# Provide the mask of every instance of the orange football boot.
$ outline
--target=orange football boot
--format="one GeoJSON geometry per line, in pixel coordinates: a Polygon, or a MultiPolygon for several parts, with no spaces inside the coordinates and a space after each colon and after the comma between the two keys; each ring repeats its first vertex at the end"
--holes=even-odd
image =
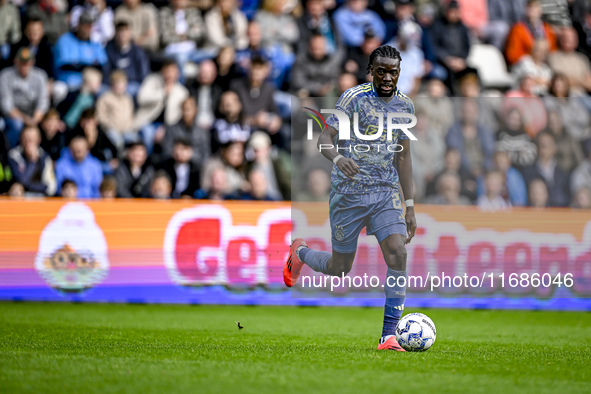
{"type": "Polygon", "coordinates": [[[305,241],[301,238],[297,238],[292,242],[290,249],[290,253],[288,258],[284,265],[283,272],[284,283],[285,283],[287,287],[292,287],[297,281],[300,275],[302,268],[304,264],[298,257],[296,251],[301,246],[307,247],[305,241]]]}
{"type": "Polygon", "coordinates": [[[403,349],[398,343],[395,335],[390,335],[385,337],[386,339],[383,343],[379,343],[377,349],[378,350],[391,350],[403,352],[407,351],[403,349]]]}

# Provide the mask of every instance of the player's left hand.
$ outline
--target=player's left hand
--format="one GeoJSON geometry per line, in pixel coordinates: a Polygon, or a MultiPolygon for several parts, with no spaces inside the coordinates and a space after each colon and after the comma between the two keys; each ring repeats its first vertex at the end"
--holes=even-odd
{"type": "Polygon", "coordinates": [[[414,207],[407,207],[406,210],[405,218],[407,229],[408,236],[405,242],[405,244],[409,244],[414,236],[417,226],[415,215],[414,207]]]}

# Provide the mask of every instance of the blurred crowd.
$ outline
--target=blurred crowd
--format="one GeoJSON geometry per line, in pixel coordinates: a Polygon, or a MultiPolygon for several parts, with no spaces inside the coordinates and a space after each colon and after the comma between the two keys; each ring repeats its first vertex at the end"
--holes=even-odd
{"type": "Polygon", "coordinates": [[[419,142],[412,144],[417,201],[439,204],[477,204],[484,209],[501,209],[512,206],[549,206],[591,208],[591,0],[231,0],[0,0],[0,193],[15,196],[61,196],[69,198],[186,198],[209,199],[326,201],[330,188],[330,161],[318,161],[318,152],[293,142],[291,103],[315,97],[339,97],[345,90],[368,80],[366,69],[369,54],[381,44],[398,47],[403,59],[398,89],[414,99],[419,122],[415,130],[419,142]],[[292,163],[291,153],[307,160],[292,163]]]}

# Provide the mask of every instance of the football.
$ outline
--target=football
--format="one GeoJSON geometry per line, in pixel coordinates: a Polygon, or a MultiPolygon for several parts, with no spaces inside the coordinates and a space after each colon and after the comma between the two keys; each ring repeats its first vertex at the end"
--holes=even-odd
{"type": "Polygon", "coordinates": [[[411,313],[404,316],[399,322],[396,331],[396,339],[401,347],[410,352],[415,352],[426,351],[432,346],[436,339],[436,329],[432,320],[427,316],[421,313],[411,313]]]}

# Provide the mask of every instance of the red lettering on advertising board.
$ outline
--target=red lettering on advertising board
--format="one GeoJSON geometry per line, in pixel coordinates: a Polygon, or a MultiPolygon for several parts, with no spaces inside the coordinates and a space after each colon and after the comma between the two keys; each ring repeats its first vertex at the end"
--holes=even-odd
{"type": "Polygon", "coordinates": [[[541,246],[539,252],[539,267],[538,271],[544,282],[536,288],[536,295],[543,297],[550,297],[557,287],[552,284],[550,279],[555,277],[559,273],[563,274],[569,272],[568,255],[568,250],[566,246],[554,248],[549,246],[541,246]],[[546,278],[542,277],[545,273],[549,274],[546,278]]]}
{"type": "MultiPolygon", "coordinates": [[[[493,272],[497,269],[497,259],[496,246],[490,242],[478,242],[469,246],[467,255],[466,272],[469,277],[474,276],[480,278],[493,272]]],[[[490,279],[485,280],[481,288],[470,288],[471,292],[482,294],[493,293],[498,285],[493,276],[492,287],[490,279]]]]}
{"type": "Polygon", "coordinates": [[[288,237],[291,232],[291,221],[280,221],[269,224],[268,228],[267,253],[267,265],[270,271],[269,270],[268,283],[284,284],[282,274],[283,265],[287,259],[290,245],[288,237]]]}
{"type": "MultiPolygon", "coordinates": [[[[534,273],[532,262],[532,251],[529,244],[522,242],[508,244],[504,251],[504,262],[503,271],[508,278],[512,274],[517,274],[518,278],[521,273],[526,273],[530,275],[534,273]]],[[[509,286],[505,288],[505,292],[511,294],[527,294],[532,290],[530,285],[525,286],[519,286],[515,287],[509,286]]]]}
{"type": "Polygon", "coordinates": [[[174,254],[177,268],[180,274],[186,279],[195,281],[212,279],[216,274],[218,267],[218,260],[215,256],[204,254],[200,255],[204,248],[215,248],[220,246],[221,227],[219,219],[196,219],[182,225],[178,232],[174,254]]]}
{"type": "MultiPolygon", "coordinates": [[[[441,276],[443,272],[446,276],[456,275],[457,259],[460,253],[455,236],[446,236],[448,235],[439,237],[439,242],[437,250],[432,254],[437,263],[436,275],[441,276]]],[[[440,288],[442,293],[449,294],[462,292],[463,290],[453,286],[445,285],[440,288]]]]}
{"type": "Polygon", "coordinates": [[[226,250],[226,265],[229,284],[240,284],[253,285],[257,284],[257,246],[254,240],[246,237],[242,237],[229,241],[226,250]]]}

